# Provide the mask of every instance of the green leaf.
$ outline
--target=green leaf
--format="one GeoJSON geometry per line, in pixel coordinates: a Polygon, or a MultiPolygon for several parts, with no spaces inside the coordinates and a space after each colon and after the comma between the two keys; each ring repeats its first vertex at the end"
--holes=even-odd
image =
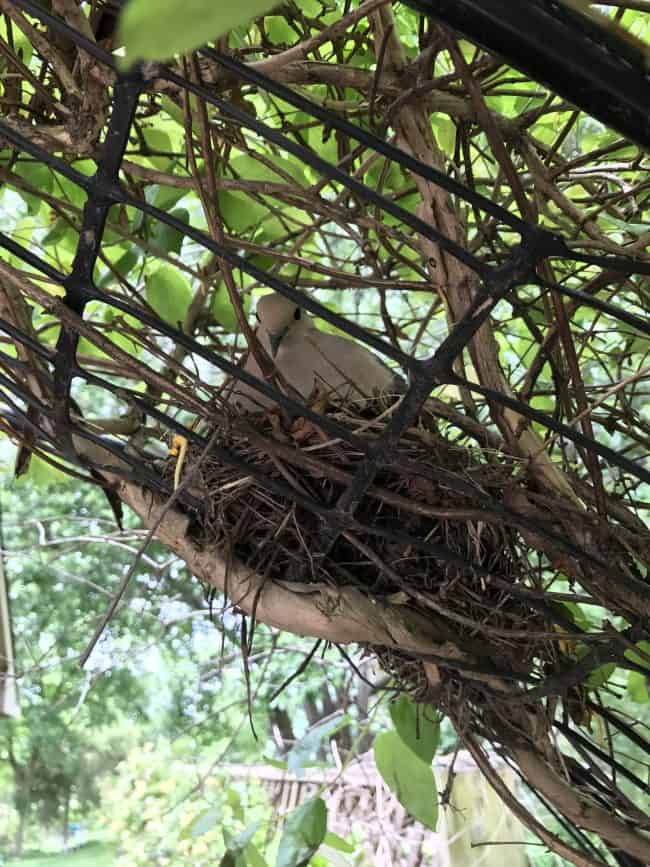
{"type": "MultiPolygon", "coordinates": [[[[155,222],[151,234],[151,241],[158,247],[168,253],[179,253],[183,242],[183,233],[172,227],[162,222],[155,222]]],[[[170,216],[172,216],[184,223],[189,223],[190,219],[189,212],[184,208],[176,208],[170,212],[170,216]]]]}
{"type": "Polygon", "coordinates": [[[61,218],[58,218],[44,236],[41,242],[44,247],[60,245],[66,239],[71,239],[74,246],[78,237],[76,232],[69,222],[61,218]]]}
{"type": "Polygon", "coordinates": [[[287,770],[287,766],[286,762],[265,755],[263,758],[264,763],[272,766],[281,770],[287,770]]]}
{"type": "Polygon", "coordinates": [[[268,216],[268,210],[263,204],[254,200],[244,193],[237,191],[219,191],[218,195],[219,207],[223,218],[233,234],[239,234],[250,228],[259,224],[268,216]]]}
{"type": "Polygon", "coordinates": [[[629,672],[627,684],[627,692],[632,701],[642,704],[647,704],[650,700],[650,696],[648,692],[647,679],[644,675],[638,672],[629,672]]]}
{"type": "MultiPolygon", "coordinates": [[[[37,162],[27,160],[18,162],[13,169],[14,173],[32,186],[44,194],[52,192],[54,180],[54,175],[49,167],[37,162]]],[[[32,214],[37,213],[41,205],[41,201],[37,196],[27,192],[19,191],[19,194],[23,199],[27,205],[28,213],[32,214]]]]}
{"type": "Polygon", "coordinates": [[[307,763],[314,758],[323,741],[337,731],[348,725],[351,720],[346,716],[330,719],[311,728],[302,738],[295,743],[287,757],[287,766],[289,771],[299,776],[307,763]]]}
{"type": "Polygon", "coordinates": [[[66,474],[35,455],[31,454],[28,471],[16,480],[18,484],[32,484],[39,488],[43,488],[50,485],[66,483],[70,481],[71,477],[66,474]]]}
{"type": "Polygon", "coordinates": [[[265,154],[268,164],[262,162],[249,154],[241,154],[230,161],[229,167],[235,175],[243,180],[276,183],[286,183],[282,173],[289,174],[295,182],[302,184],[306,183],[303,167],[297,160],[291,157],[282,157],[275,155],[271,157],[265,154]]]}
{"type": "Polygon", "coordinates": [[[268,863],[261,854],[256,847],[250,844],[244,849],[243,855],[245,860],[246,867],[268,867],[268,863]]]}
{"type": "Polygon", "coordinates": [[[273,0],[219,0],[157,0],[156,4],[148,0],[132,0],[127,5],[120,19],[120,33],[130,61],[139,59],[166,60],[176,53],[188,52],[220,36],[234,28],[247,23],[273,6],[273,0]]]}
{"type": "Polygon", "coordinates": [[[169,210],[175,206],[177,202],[188,194],[188,190],[171,187],[161,186],[157,184],[152,184],[147,187],[145,193],[145,198],[147,202],[164,211],[169,210]]]}
{"type": "MultiPolygon", "coordinates": [[[[626,659],[637,664],[638,665],[650,669],[650,664],[648,660],[631,650],[627,650],[624,655],[626,659]]],[[[637,643],[637,646],[642,653],[650,655],[650,641],[642,641],[637,643]]]]}
{"type": "Polygon", "coordinates": [[[164,130],[151,127],[143,129],[142,134],[145,141],[147,150],[153,153],[145,155],[146,162],[161,171],[167,170],[174,160],[170,156],[174,149],[170,137],[164,130]]]}
{"type": "Polygon", "coordinates": [[[222,818],[222,813],[220,809],[215,807],[211,807],[201,813],[185,826],[180,833],[180,838],[185,839],[190,838],[195,839],[211,831],[222,818]]]}
{"type": "Polygon", "coordinates": [[[355,850],[356,846],[343,838],[332,832],[327,832],[324,839],[324,844],[338,851],[348,854],[352,854],[355,850]]]}
{"type": "Polygon", "coordinates": [[[164,264],[146,277],[146,297],[148,302],[160,318],[169,324],[176,326],[180,323],[184,322],[186,313],[192,299],[192,292],[188,281],[182,274],[170,265],[164,264]]]}
{"type": "Polygon", "coordinates": [[[236,835],[232,835],[224,826],[223,831],[224,842],[228,852],[235,856],[240,855],[251,842],[255,834],[261,826],[261,822],[257,821],[248,826],[245,830],[236,835]]]}
{"type": "Polygon", "coordinates": [[[446,116],[438,114],[435,119],[434,124],[434,130],[438,141],[441,148],[449,158],[453,157],[455,151],[456,135],[456,125],[446,116]]]}
{"type": "Polygon", "coordinates": [[[600,221],[616,228],[637,236],[645,235],[648,231],[648,223],[636,223],[615,218],[607,214],[602,214],[600,217],[600,221]]]}
{"type": "Polygon", "coordinates": [[[408,813],[427,827],[435,831],[437,822],[438,806],[437,787],[431,766],[420,759],[404,742],[395,731],[389,731],[378,736],[375,741],[374,750],[375,762],[378,770],[387,785],[408,813]]]}
{"type": "Polygon", "coordinates": [[[609,680],[616,668],[616,663],[608,663],[600,666],[591,672],[586,682],[587,687],[593,689],[597,689],[601,687],[609,680]]]}
{"type": "Polygon", "coordinates": [[[291,44],[296,41],[297,37],[295,32],[288,23],[285,17],[276,15],[271,16],[267,16],[264,21],[264,27],[267,35],[273,44],[291,44]]]}
{"type": "Polygon", "coordinates": [[[327,828],[327,810],[324,800],[317,798],[306,802],[293,811],[286,817],[279,845],[275,867],[302,867],[307,864],[324,840],[327,828]]]}
{"type": "MultiPolygon", "coordinates": [[[[216,290],[213,296],[211,308],[213,316],[223,327],[228,332],[233,333],[239,331],[239,324],[226,287],[222,282],[216,290]]],[[[244,311],[247,317],[250,311],[251,301],[250,292],[241,297],[244,311]]]]}
{"type": "Polygon", "coordinates": [[[390,705],[389,710],[393,724],[398,735],[404,744],[419,758],[425,763],[430,764],[436,751],[439,741],[439,721],[431,719],[426,713],[426,707],[416,705],[408,696],[402,696],[390,705]]]}
{"type": "MultiPolygon", "coordinates": [[[[119,257],[113,264],[114,269],[122,276],[126,277],[139,260],[138,254],[135,248],[130,248],[119,257]]],[[[114,275],[111,271],[107,271],[99,281],[99,288],[104,288],[112,285],[115,281],[114,275]]]]}

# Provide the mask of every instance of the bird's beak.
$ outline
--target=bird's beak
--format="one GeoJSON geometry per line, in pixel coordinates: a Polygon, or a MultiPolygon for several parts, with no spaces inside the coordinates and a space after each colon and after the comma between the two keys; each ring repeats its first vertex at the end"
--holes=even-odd
{"type": "Polygon", "coordinates": [[[277,354],[280,344],[286,333],[288,329],[287,327],[280,332],[274,333],[269,331],[269,341],[271,350],[271,354],[274,359],[277,354]]]}

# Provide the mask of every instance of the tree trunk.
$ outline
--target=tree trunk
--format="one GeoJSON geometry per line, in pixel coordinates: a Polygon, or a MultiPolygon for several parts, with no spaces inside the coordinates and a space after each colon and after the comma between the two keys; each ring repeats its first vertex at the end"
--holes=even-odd
{"type": "Polygon", "coordinates": [[[70,789],[68,789],[65,796],[63,820],[62,832],[63,840],[63,845],[64,851],[68,851],[69,838],[70,834],[69,820],[70,798],[71,796],[70,789]]]}
{"type": "Polygon", "coordinates": [[[19,821],[14,840],[14,855],[19,858],[22,854],[24,845],[24,838],[27,818],[25,810],[19,810],[19,821]]]}

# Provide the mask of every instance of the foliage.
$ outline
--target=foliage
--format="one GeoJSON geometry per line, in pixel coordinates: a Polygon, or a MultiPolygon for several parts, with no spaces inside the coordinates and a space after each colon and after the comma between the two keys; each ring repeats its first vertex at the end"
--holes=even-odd
{"type": "Polygon", "coordinates": [[[432,720],[406,696],[402,696],[390,706],[390,713],[395,730],[382,732],[374,741],[375,762],[379,772],[389,788],[408,812],[432,830],[436,829],[438,813],[438,793],[431,765],[439,743],[439,719],[432,720]]]}
{"type": "MultiPolygon", "coordinates": [[[[106,591],[98,582],[127,557],[111,556],[110,548],[100,542],[99,528],[109,522],[96,489],[40,488],[23,484],[3,491],[5,556],[12,576],[12,610],[17,652],[23,668],[19,681],[22,715],[18,721],[0,721],[0,757],[13,771],[15,808],[23,818],[37,818],[41,824],[66,823],[73,815],[81,816],[100,801],[99,779],[113,766],[129,737],[127,727],[107,733],[126,714],[144,717],[145,692],[135,671],[123,666],[110,672],[105,660],[95,659],[90,671],[79,673],[75,662],[95,618],[105,605],[106,591]],[[48,516],[39,521],[39,507],[45,490],[48,498],[48,516]],[[66,520],[71,509],[77,512],[80,523],[72,525],[66,520]],[[84,537],[80,525],[98,537],[84,537]],[[86,545],[85,557],[81,558],[79,548],[86,545]],[[86,577],[77,572],[82,563],[86,577]]],[[[115,631],[110,637],[117,645],[125,639],[115,631]]]]}
{"type": "Polygon", "coordinates": [[[83,846],[72,852],[52,855],[30,855],[20,859],[12,859],[9,863],[14,867],[112,867],[115,863],[115,852],[113,848],[104,844],[92,843],[83,846]]]}
{"type": "Polygon", "coordinates": [[[325,835],[324,817],[319,812],[316,820],[307,806],[287,820],[280,839],[275,822],[271,822],[271,807],[263,790],[249,783],[244,787],[235,783],[225,785],[219,767],[223,760],[226,742],[218,742],[192,759],[192,742],[187,739],[179,741],[172,747],[164,741],[149,744],[130,753],[119,767],[103,802],[109,834],[121,844],[117,865],[195,865],[227,863],[227,853],[231,854],[233,863],[241,856],[252,865],[265,863],[298,867],[298,860],[289,858],[287,852],[304,852],[307,845],[314,853],[325,835]],[[272,860],[277,849],[277,861],[272,860]]]}
{"type": "MultiPolygon", "coordinates": [[[[258,697],[254,703],[254,726],[263,739],[255,741],[247,721],[247,701],[237,642],[225,637],[228,656],[218,655],[219,626],[191,616],[191,606],[203,605],[200,593],[192,594],[176,568],[156,543],[148,548],[132,590],[131,609],[123,609],[82,673],[75,662],[88,639],[93,622],[105,608],[108,587],[130,563],[139,534],[132,515],[125,515],[125,531],[119,534],[98,488],[51,482],[30,471],[29,477],[2,489],[6,566],[11,581],[12,607],[18,658],[36,663],[20,676],[22,719],[0,722],[0,770],[8,773],[0,781],[0,791],[11,788],[17,808],[43,829],[63,825],[66,802],[70,802],[70,822],[90,813],[90,823],[101,798],[102,812],[117,816],[110,792],[114,791],[114,768],[131,749],[131,756],[120,773],[144,753],[136,744],[157,735],[157,751],[166,757],[155,773],[171,781],[166,790],[156,788],[158,777],[148,769],[142,778],[156,790],[150,803],[160,805],[164,795],[177,797],[175,773],[184,778],[189,756],[208,769],[220,738],[226,738],[228,761],[246,761],[277,749],[267,737],[270,719],[276,719],[287,739],[288,762],[295,772],[322,761],[322,742],[347,726],[349,739],[341,741],[341,750],[358,736],[363,719],[354,703],[345,719],[339,714],[319,725],[318,718],[354,696],[345,663],[329,665],[331,695],[323,692],[318,667],[310,669],[303,681],[285,691],[270,714],[266,700],[286,678],[287,664],[297,668],[304,652],[289,638],[259,633],[255,648],[261,662],[251,659],[250,666],[258,697]],[[160,585],[158,567],[165,567],[166,581],[160,585]],[[154,653],[152,629],[160,629],[154,653]],[[183,734],[188,727],[196,733],[192,739],[183,734]],[[11,771],[9,749],[16,765],[11,771]]],[[[189,798],[177,831],[179,836],[193,815],[209,821],[210,803],[199,797],[189,798]]],[[[258,814],[241,808],[231,828],[235,835],[258,814]]],[[[132,817],[124,819],[124,839],[129,838],[129,823],[139,821],[134,799],[132,817]]]]}
{"type": "Polygon", "coordinates": [[[237,3],[229,0],[216,4],[208,0],[158,0],[154,8],[148,0],[130,0],[121,22],[121,32],[127,52],[127,57],[131,59],[158,59],[165,60],[175,53],[189,51],[205,43],[206,38],[217,38],[238,25],[247,24],[250,19],[270,8],[273,0],[244,0],[237,3]]]}
{"type": "MultiPolygon", "coordinates": [[[[519,640],[536,631],[547,653],[502,683],[494,630],[504,630],[488,594],[494,575],[477,577],[468,610],[452,610],[444,645],[456,648],[444,665],[415,662],[373,635],[388,670],[409,668],[414,693],[444,705],[479,762],[485,736],[520,758],[522,741],[537,748],[541,731],[550,736],[540,754],[572,781],[555,805],[581,846],[589,845],[572,826],[589,821],[592,792],[607,793],[607,814],[629,842],[629,808],[645,808],[639,761],[644,742],[624,714],[647,716],[647,519],[649,488],[625,461],[643,461],[650,436],[647,394],[649,344],[629,316],[648,317],[648,283],[632,271],[605,270],[590,256],[624,255],[647,263],[648,231],[647,165],[639,148],[485,51],[403,6],[370,11],[307,0],[242,23],[262,7],[240,4],[238,25],[218,44],[328,109],[391,141],[527,222],[563,236],[573,254],[545,261],[504,298],[456,361],[456,374],[434,391],[443,404],[437,426],[461,450],[480,444],[485,465],[496,465],[500,453],[512,453],[529,488],[504,492],[499,503],[530,522],[510,554],[524,564],[512,597],[531,600],[530,622],[516,624],[519,640]],[[498,410],[493,391],[515,396],[526,417],[498,410]],[[517,691],[506,715],[492,709],[505,688],[517,691]],[[482,649],[468,662],[470,636],[482,649]],[[544,692],[534,701],[523,694],[538,687],[544,692]],[[535,707],[535,738],[526,728],[535,707]]],[[[477,276],[406,223],[415,215],[434,225],[491,268],[508,263],[518,234],[475,205],[412,173],[292,104],[291,95],[240,82],[208,55],[179,59],[175,71],[207,87],[207,98],[190,95],[168,82],[154,86],[138,103],[120,178],[129,196],[110,210],[93,277],[99,292],[85,309],[69,410],[103,430],[96,406],[124,424],[119,439],[161,485],[169,471],[151,450],[170,439],[159,419],[211,429],[220,416],[225,359],[238,364],[247,348],[241,325],[265,286],[261,268],[419,359],[429,359],[479,288],[477,276]],[[345,174],[387,197],[389,210],[369,205],[343,181],[345,174]],[[322,180],[319,159],[338,165],[344,175],[322,180]]],[[[76,181],[3,141],[0,217],[11,239],[55,269],[70,272],[83,228],[84,181],[96,168],[114,94],[112,72],[99,73],[70,39],[38,39],[23,15],[6,11],[1,23],[6,65],[1,101],[11,125],[79,172],[76,181]]],[[[25,389],[37,401],[52,401],[50,355],[63,329],[80,328],[58,301],[64,291],[60,280],[41,277],[7,244],[0,254],[3,285],[0,312],[13,328],[2,333],[3,396],[23,410],[25,389]],[[25,331],[27,344],[11,335],[25,331]]],[[[102,607],[102,586],[84,592],[58,573],[79,575],[72,550],[64,561],[21,564],[16,616],[19,636],[40,634],[35,651],[65,656],[64,674],[46,675],[33,690],[34,706],[50,706],[72,679],[72,662],[102,607]],[[60,628],[48,634],[47,612],[61,605],[60,628]]],[[[427,761],[434,735],[420,743],[394,712],[395,731],[383,733],[377,743],[378,763],[414,813],[433,823],[427,761]]],[[[148,4],[133,0],[123,26],[145,40],[131,45],[135,53],[183,51],[224,24],[222,4],[212,4],[197,36],[191,3],[177,28],[162,14],[148,24],[138,17],[148,4]],[[177,42],[162,42],[158,25],[177,42]]],[[[96,726],[100,713],[92,694],[107,689],[109,714],[125,696],[138,713],[147,713],[133,665],[115,678],[101,677],[80,705],[79,720],[96,726]]],[[[165,708],[177,731],[211,707],[218,689],[202,683],[202,695],[181,675],[165,708]]],[[[138,576],[125,623],[146,629],[161,550],[138,576]]],[[[232,615],[222,626],[228,641],[253,657],[247,674],[270,676],[277,688],[286,678],[280,667],[254,659],[254,642],[232,615]]],[[[378,593],[373,585],[360,595],[402,621],[416,605],[415,596],[378,593]]],[[[492,528],[507,519],[485,509],[467,519],[468,535],[480,557],[492,528]]],[[[448,614],[455,581],[430,582],[427,624],[448,614]]],[[[648,39],[648,17],[623,3],[615,21],[635,36],[648,39]]],[[[306,718],[313,693],[323,705],[340,700],[343,690],[319,690],[309,681],[302,710],[306,718]]],[[[106,640],[125,655],[133,650],[114,622],[106,640]]],[[[196,600],[177,565],[174,588],[185,604],[196,600]]],[[[170,654],[181,651],[193,630],[174,626],[170,654]]],[[[53,477],[50,466],[32,459],[29,474],[44,483],[53,477]]],[[[299,685],[294,682],[275,710],[287,714],[299,685]]],[[[66,727],[39,717],[48,742],[66,727]]],[[[240,711],[225,714],[214,726],[234,727],[240,711]]],[[[236,701],[271,697],[267,681],[260,691],[236,701]]],[[[80,5],[91,33],[95,23],[88,3],[80,5]]],[[[65,724],[77,706],[69,700],[63,707],[65,724]]],[[[99,553],[89,575],[107,568],[99,553]]],[[[52,451],[69,459],[55,436],[52,451]]],[[[257,728],[267,716],[255,709],[257,728]]]]}

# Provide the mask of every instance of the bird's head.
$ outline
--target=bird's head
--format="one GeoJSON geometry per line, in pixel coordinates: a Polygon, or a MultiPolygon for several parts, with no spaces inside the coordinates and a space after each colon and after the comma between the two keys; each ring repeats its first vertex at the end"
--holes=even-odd
{"type": "Polygon", "coordinates": [[[256,316],[259,323],[259,328],[268,339],[272,357],[275,357],[282,342],[289,340],[303,330],[307,323],[308,317],[304,310],[293,302],[278,293],[274,293],[264,296],[258,301],[256,316]]]}

